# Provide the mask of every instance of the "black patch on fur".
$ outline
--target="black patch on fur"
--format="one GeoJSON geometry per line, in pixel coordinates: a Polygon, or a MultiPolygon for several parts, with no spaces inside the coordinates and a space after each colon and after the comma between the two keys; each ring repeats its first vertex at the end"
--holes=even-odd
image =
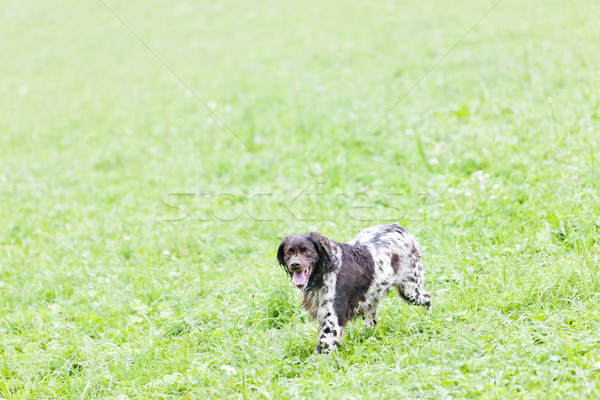
{"type": "Polygon", "coordinates": [[[389,229],[388,232],[394,232],[398,233],[402,235],[405,235],[407,231],[405,231],[407,230],[398,224],[390,224],[388,225],[389,229]]]}
{"type": "Polygon", "coordinates": [[[391,265],[394,271],[394,273],[397,273],[398,271],[400,262],[399,257],[397,253],[394,253],[391,258],[391,265]]]}
{"type": "Polygon", "coordinates": [[[354,246],[343,243],[338,243],[342,248],[342,258],[341,268],[337,276],[336,287],[336,296],[334,300],[334,309],[337,316],[339,326],[342,327],[350,320],[355,317],[355,311],[358,307],[360,302],[365,301],[366,294],[374,278],[374,261],[370,253],[366,247],[360,245],[354,246]]]}
{"type": "Polygon", "coordinates": [[[413,246],[412,251],[411,249],[411,254],[413,257],[415,261],[420,260],[421,259],[421,255],[416,246],[413,246]]]}
{"type": "Polygon", "coordinates": [[[403,289],[404,288],[399,288],[398,291],[399,296],[403,299],[408,302],[413,302],[413,300],[407,297],[404,292],[403,289]]]}

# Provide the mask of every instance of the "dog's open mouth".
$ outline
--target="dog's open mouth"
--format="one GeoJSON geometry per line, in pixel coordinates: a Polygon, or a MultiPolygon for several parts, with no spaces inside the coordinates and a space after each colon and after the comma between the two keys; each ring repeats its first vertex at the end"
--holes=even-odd
{"type": "Polygon", "coordinates": [[[311,265],[310,267],[305,270],[296,272],[293,273],[293,277],[292,280],[295,285],[299,288],[302,288],[307,285],[313,266],[311,265]]]}

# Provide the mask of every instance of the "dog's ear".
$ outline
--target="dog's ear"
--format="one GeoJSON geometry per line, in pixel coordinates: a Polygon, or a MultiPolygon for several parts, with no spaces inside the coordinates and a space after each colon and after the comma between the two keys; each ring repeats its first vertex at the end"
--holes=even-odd
{"type": "Polygon", "coordinates": [[[290,276],[292,275],[285,264],[284,257],[284,251],[285,245],[289,237],[285,237],[279,246],[277,253],[277,260],[280,266],[284,269],[286,273],[290,276]]]}
{"type": "Polygon", "coordinates": [[[315,232],[310,232],[309,236],[315,247],[319,256],[319,260],[317,265],[323,273],[326,273],[332,271],[334,267],[333,267],[331,251],[331,242],[324,236],[320,234],[315,232]]]}

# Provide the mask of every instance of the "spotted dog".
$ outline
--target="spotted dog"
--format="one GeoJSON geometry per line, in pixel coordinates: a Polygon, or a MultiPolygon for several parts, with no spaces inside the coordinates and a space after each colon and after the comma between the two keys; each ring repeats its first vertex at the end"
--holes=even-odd
{"type": "Polygon", "coordinates": [[[302,234],[285,238],[278,248],[277,259],[296,286],[302,290],[302,306],[309,315],[320,323],[319,342],[314,352],[328,354],[339,346],[345,324],[360,314],[363,318],[367,327],[374,327],[377,321],[376,313],[379,302],[392,288],[396,289],[402,299],[411,304],[424,306],[427,310],[431,310],[431,297],[423,288],[424,275],[416,239],[405,229],[397,224],[389,224],[370,227],[363,230],[349,243],[341,243],[330,240],[319,233],[302,234]]]}

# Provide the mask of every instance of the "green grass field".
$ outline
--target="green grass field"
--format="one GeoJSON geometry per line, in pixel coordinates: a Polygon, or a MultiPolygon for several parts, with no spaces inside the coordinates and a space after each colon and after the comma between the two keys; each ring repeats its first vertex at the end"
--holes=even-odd
{"type": "Polygon", "coordinates": [[[600,9],[596,0],[549,1],[517,0],[315,2],[262,0],[255,2],[25,0],[4,2],[0,15],[0,307],[0,399],[168,399],[251,398],[594,399],[600,396],[600,9]],[[361,227],[396,220],[419,238],[434,308],[431,316],[390,294],[379,307],[380,324],[368,331],[359,319],[347,326],[340,350],[330,357],[312,357],[318,327],[301,312],[299,296],[274,259],[278,244],[285,235],[318,231],[337,241],[348,241],[361,227]]]}

